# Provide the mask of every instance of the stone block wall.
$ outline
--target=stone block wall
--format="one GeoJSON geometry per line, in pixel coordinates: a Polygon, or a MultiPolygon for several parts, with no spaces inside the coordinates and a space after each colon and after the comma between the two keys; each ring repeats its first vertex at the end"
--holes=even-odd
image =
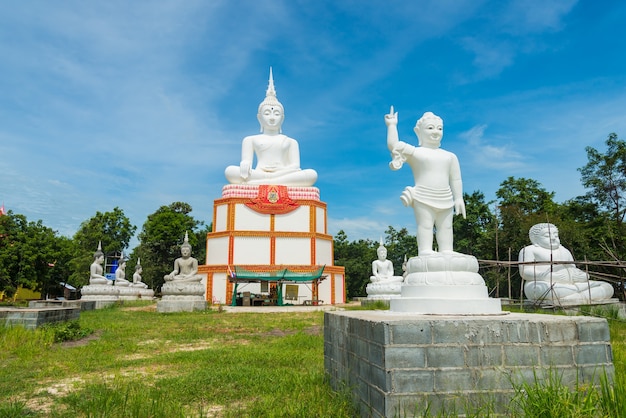
{"type": "Polygon", "coordinates": [[[20,325],[27,329],[34,329],[45,324],[59,322],[78,320],[80,316],[80,308],[76,307],[72,308],[68,307],[59,307],[57,308],[12,308],[0,310],[0,321],[7,326],[11,326],[20,325]]]}
{"type": "Polygon", "coordinates": [[[612,355],[608,325],[605,319],[531,314],[513,314],[474,316],[450,316],[407,314],[388,311],[346,311],[325,313],[325,369],[334,388],[350,390],[358,403],[363,417],[415,416],[429,407],[431,413],[454,410],[462,414],[465,408],[480,407],[490,401],[497,413],[505,413],[514,392],[513,386],[524,381],[532,382],[546,378],[548,371],[558,373],[564,384],[572,386],[577,383],[596,382],[604,372],[613,375],[612,355]]]}

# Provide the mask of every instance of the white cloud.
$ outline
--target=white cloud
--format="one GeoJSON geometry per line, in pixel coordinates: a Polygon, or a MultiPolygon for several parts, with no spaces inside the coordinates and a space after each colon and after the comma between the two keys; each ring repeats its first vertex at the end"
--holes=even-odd
{"type": "Polygon", "coordinates": [[[518,169],[524,166],[524,156],[518,152],[509,144],[499,146],[493,145],[494,139],[485,139],[485,131],[488,125],[478,125],[460,134],[459,137],[467,142],[468,153],[472,158],[472,164],[483,168],[499,170],[503,170],[518,169]]]}

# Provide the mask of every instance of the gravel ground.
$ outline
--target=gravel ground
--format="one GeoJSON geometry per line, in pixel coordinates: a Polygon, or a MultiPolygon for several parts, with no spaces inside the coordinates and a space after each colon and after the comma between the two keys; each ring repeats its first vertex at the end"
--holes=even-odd
{"type": "MultiPolygon", "coordinates": [[[[254,306],[256,307],[230,306],[222,305],[222,309],[227,312],[238,313],[255,312],[264,312],[268,313],[281,312],[302,312],[321,311],[344,310],[345,307],[353,305],[360,305],[360,302],[353,302],[349,304],[326,305],[312,306],[297,305],[289,306],[254,306]]],[[[215,306],[210,309],[217,309],[215,306]]]]}

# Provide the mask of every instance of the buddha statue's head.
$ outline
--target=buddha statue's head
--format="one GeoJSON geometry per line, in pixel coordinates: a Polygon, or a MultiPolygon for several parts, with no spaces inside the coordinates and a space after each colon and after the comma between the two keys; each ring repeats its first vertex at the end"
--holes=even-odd
{"type": "Polygon", "coordinates": [[[265,99],[259,104],[257,117],[263,133],[267,130],[276,131],[280,132],[282,124],[284,120],[284,106],[277,100],[273,79],[272,70],[270,67],[270,77],[265,99]]]}
{"type": "Polygon", "coordinates": [[[559,248],[560,244],[560,241],[558,232],[558,228],[554,225],[550,223],[540,223],[531,227],[529,231],[529,237],[532,244],[537,245],[546,249],[551,249],[553,250],[559,248]]]}
{"type": "Polygon", "coordinates": [[[387,250],[384,246],[381,238],[379,245],[379,246],[377,249],[377,255],[380,260],[385,260],[387,256],[387,250]]]}
{"type": "Polygon", "coordinates": [[[97,249],[93,256],[94,261],[103,261],[104,259],[104,254],[101,247],[101,242],[99,242],[97,249]]]}
{"type": "Polygon", "coordinates": [[[435,146],[439,147],[443,134],[443,119],[431,112],[425,112],[421,118],[416,123],[414,130],[418,138],[419,145],[435,146]]]}
{"type": "Polygon", "coordinates": [[[188,240],[188,234],[186,231],[183,243],[181,246],[181,254],[185,257],[189,257],[191,254],[191,250],[192,248],[188,240]]]}

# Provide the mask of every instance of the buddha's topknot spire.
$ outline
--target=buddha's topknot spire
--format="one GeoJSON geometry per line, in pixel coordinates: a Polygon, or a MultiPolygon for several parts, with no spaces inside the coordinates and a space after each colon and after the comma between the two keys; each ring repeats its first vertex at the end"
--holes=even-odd
{"type": "Polygon", "coordinates": [[[99,241],[97,249],[95,253],[94,254],[94,258],[96,258],[100,256],[104,256],[104,254],[102,250],[101,241],[99,241]]]}
{"type": "Polygon", "coordinates": [[[272,67],[270,67],[269,80],[268,89],[267,87],[266,93],[266,97],[268,96],[272,96],[276,97],[276,93],[274,84],[272,67]]]}
{"type": "Polygon", "coordinates": [[[185,247],[191,248],[191,246],[189,242],[188,234],[188,230],[187,232],[186,230],[183,243],[180,248],[185,247]]]}
{"type": "Polygon", "coordinates": [[[277,98],[274,84],[272,67],[270,67],[269,80],[268,87],[266,91],[266,96],[259,106],[258,112],[261,113],[261,108],[266,105],[271,106],[278,106],[284,110],[284,108],[277,98]]]}

